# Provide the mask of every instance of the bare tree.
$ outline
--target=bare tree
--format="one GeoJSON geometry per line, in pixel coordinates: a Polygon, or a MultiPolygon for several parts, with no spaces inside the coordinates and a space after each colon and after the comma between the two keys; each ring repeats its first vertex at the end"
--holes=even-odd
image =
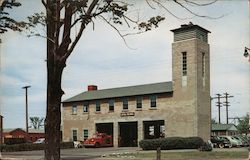
{"type": "Polygon", "coordinates": [[[36,129],[40,129],[41,125],[42,127],[43,125],[44,118],[36,117],[30,117],[30,121],[33,128],[36,129]]]}
{"type": "MultiPolygon", "coordinates": [[[[128,0],[64,0],[41,0],[46,10],[46,15],[38,14],[29,17],[30,24],[31,28],[39,24],[45,25],[47,31],[45,36],[47,39],[47,107],[45,123],[45,136],[46,140],[45,145],[45,160],[60,160],[60,135],[61,113],[61,107],[60,109],[62,95],[64,94],[61,85],[63,71],[66,66],[66,62],[68,58],[72,53],[75,47],[82,36],[84,31],[88,25],[92,24],[94,29],[96,18],[100,18],[116,31],[125,42],[126,44],[124,37],[133,34],[143,33],[152,29],[153,28],[158,27],[159,23],[165,19],[164,17],[156,15],[148,18],[148,20],[141,20],[139,16],[129,16],[128,11],[130,7],[134,7],[132,2],[128,0]],[[136,30],[136,32],[123,34],[119,29],[119,26],[129,27],[136,30]],[[77,26],[79,29],[76,34],[72,34],[72,28],[77,26]]],[[[171,1],[185,10],[195,16],[211,18],[211,17],[200,15],[192,11],[188,6],[203,6],[210,5],[216,1],[214,1],[203,3],[198,3],[197,1],[185,0],[171,0],[171,1]]],[[[180,19],[182,18],[177,16],[167,8],[167,0],[145,0],[145,1],[150,9],[162,8],[170,14],[180,19]]]]}

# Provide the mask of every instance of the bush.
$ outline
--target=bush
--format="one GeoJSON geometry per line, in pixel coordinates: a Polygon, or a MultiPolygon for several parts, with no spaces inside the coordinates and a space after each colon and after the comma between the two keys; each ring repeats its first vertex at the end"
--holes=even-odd
{"type": "Polygon", "coordinates": [[[26,143],[26,142],[25,138],[4,138],[4,143],[8,145],[19,144],[26,143]]]}
{"type": "Polygon", "coordinates": [[[213,149],[211,144],[207,142],[202,143],[204,144],[198,149],[201,151],[212,151],[213,149]]]}
{"type": "Polygon", "coordinates": [[[188,138],[180,137],[167,137],[169,138],[153,139],[141,140],[139,143],[140,147],[144,150],[155,150],[159,147],[163,150],[180,149],[196,149],[200,148],[203,144],[204,143],[202,139],[199,137],[186,137],[188,138]]]}
{"type": "MultiPolygon", "coordinates": [[[[37,144],[27,143],[23,143],[25,144],[21,144],[7,145],[2,145],[1,148],[2,146],[2,151],[4,152],[8,152],[23,151],[39,150],[44,150],[45,144],[37,144]]],[[[62,142],[60,146],[62,148],[60,149],[74,148],[73,142],[62,142]]]]}
{"type": "Polygon", "coordinates": [[[60,146],[61,149],[74,148],[74,143],[72,142],[62,142],[60,146]]]}

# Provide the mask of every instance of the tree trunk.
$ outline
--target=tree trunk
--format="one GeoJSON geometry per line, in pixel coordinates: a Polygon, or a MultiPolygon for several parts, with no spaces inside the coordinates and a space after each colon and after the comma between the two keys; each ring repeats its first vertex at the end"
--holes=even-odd
{"type": "Polygon", "coordinates": [[[59,160],[60,158],[60,142],[61,136],[60,132],[61,118],[61,98],[63,94],[63,92],[61,88],[61,79],[62,73],[64,66],[60,62],[57,64],[53,64],[55,63],[49,64],[48,62],[48,66],[50,65],[50,67],[48,67],[47,90],[47,112],[45,126],[45,137],[46,141],[45,152],[45,156],[46,160],[59,160]]]}
{"type": "Polygon", "coordinates": [[[60,132],[61,118],[61,98],[63,94],[61,87],[61,82],[63,69],[65,66],[65,61],[62,61],[60,56],[61,54],[57,51],[58,44],[56,43],[58,38],[56,35],[57,30],[59,29],[55,20],[57,8],[56,9],[55,1],[47,0],[47,9],[46,7],[47,13],[47,107],[45,123],[45,160],[60,160],[60,142],[61,136],[60,132]]]}

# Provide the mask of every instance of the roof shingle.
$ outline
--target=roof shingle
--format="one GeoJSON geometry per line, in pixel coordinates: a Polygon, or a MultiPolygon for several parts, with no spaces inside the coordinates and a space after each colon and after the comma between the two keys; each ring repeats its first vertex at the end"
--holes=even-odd
{"type": "Polygon", "coordinates": [[[132,96],[145,95],[149,94],[166,93],[173,92],[172,82],[160,82],[162,83],[157,83],[141,85],[124,87],[107,89],[90,91],[86,91],[68,99],[64,101],[63,102],[63,103],[70,102],[84,101],[101,99],[112,98],[125,97],[132,96]]]}

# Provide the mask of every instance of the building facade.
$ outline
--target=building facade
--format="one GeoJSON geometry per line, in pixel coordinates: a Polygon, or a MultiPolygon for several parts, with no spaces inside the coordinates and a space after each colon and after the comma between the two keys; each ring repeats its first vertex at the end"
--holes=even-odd
{"type": "Polygon", "coordinates": [[[63,102],[62,113],[63,141],[83,140],[91,136],[97,132],[104,132],[113,136],[114,146],[138,146],[139,141],[143,139],[147,139],[178,136],[185,137],[194,136],[198,136],[206,140],[210,139],[210,135],[211,127],[210,123],[211,117],[210,94],[210,56],[208,40],[208,35],[209,31],[197,25],[191,24],[182,25],[178,29],[171,30],[174,34],[174,41],[172,44],[172,81],[159,83],[108,89],[98,90],[97,86],[92,85],[88,87],[88,91],[83,92],[63,102]]]}

